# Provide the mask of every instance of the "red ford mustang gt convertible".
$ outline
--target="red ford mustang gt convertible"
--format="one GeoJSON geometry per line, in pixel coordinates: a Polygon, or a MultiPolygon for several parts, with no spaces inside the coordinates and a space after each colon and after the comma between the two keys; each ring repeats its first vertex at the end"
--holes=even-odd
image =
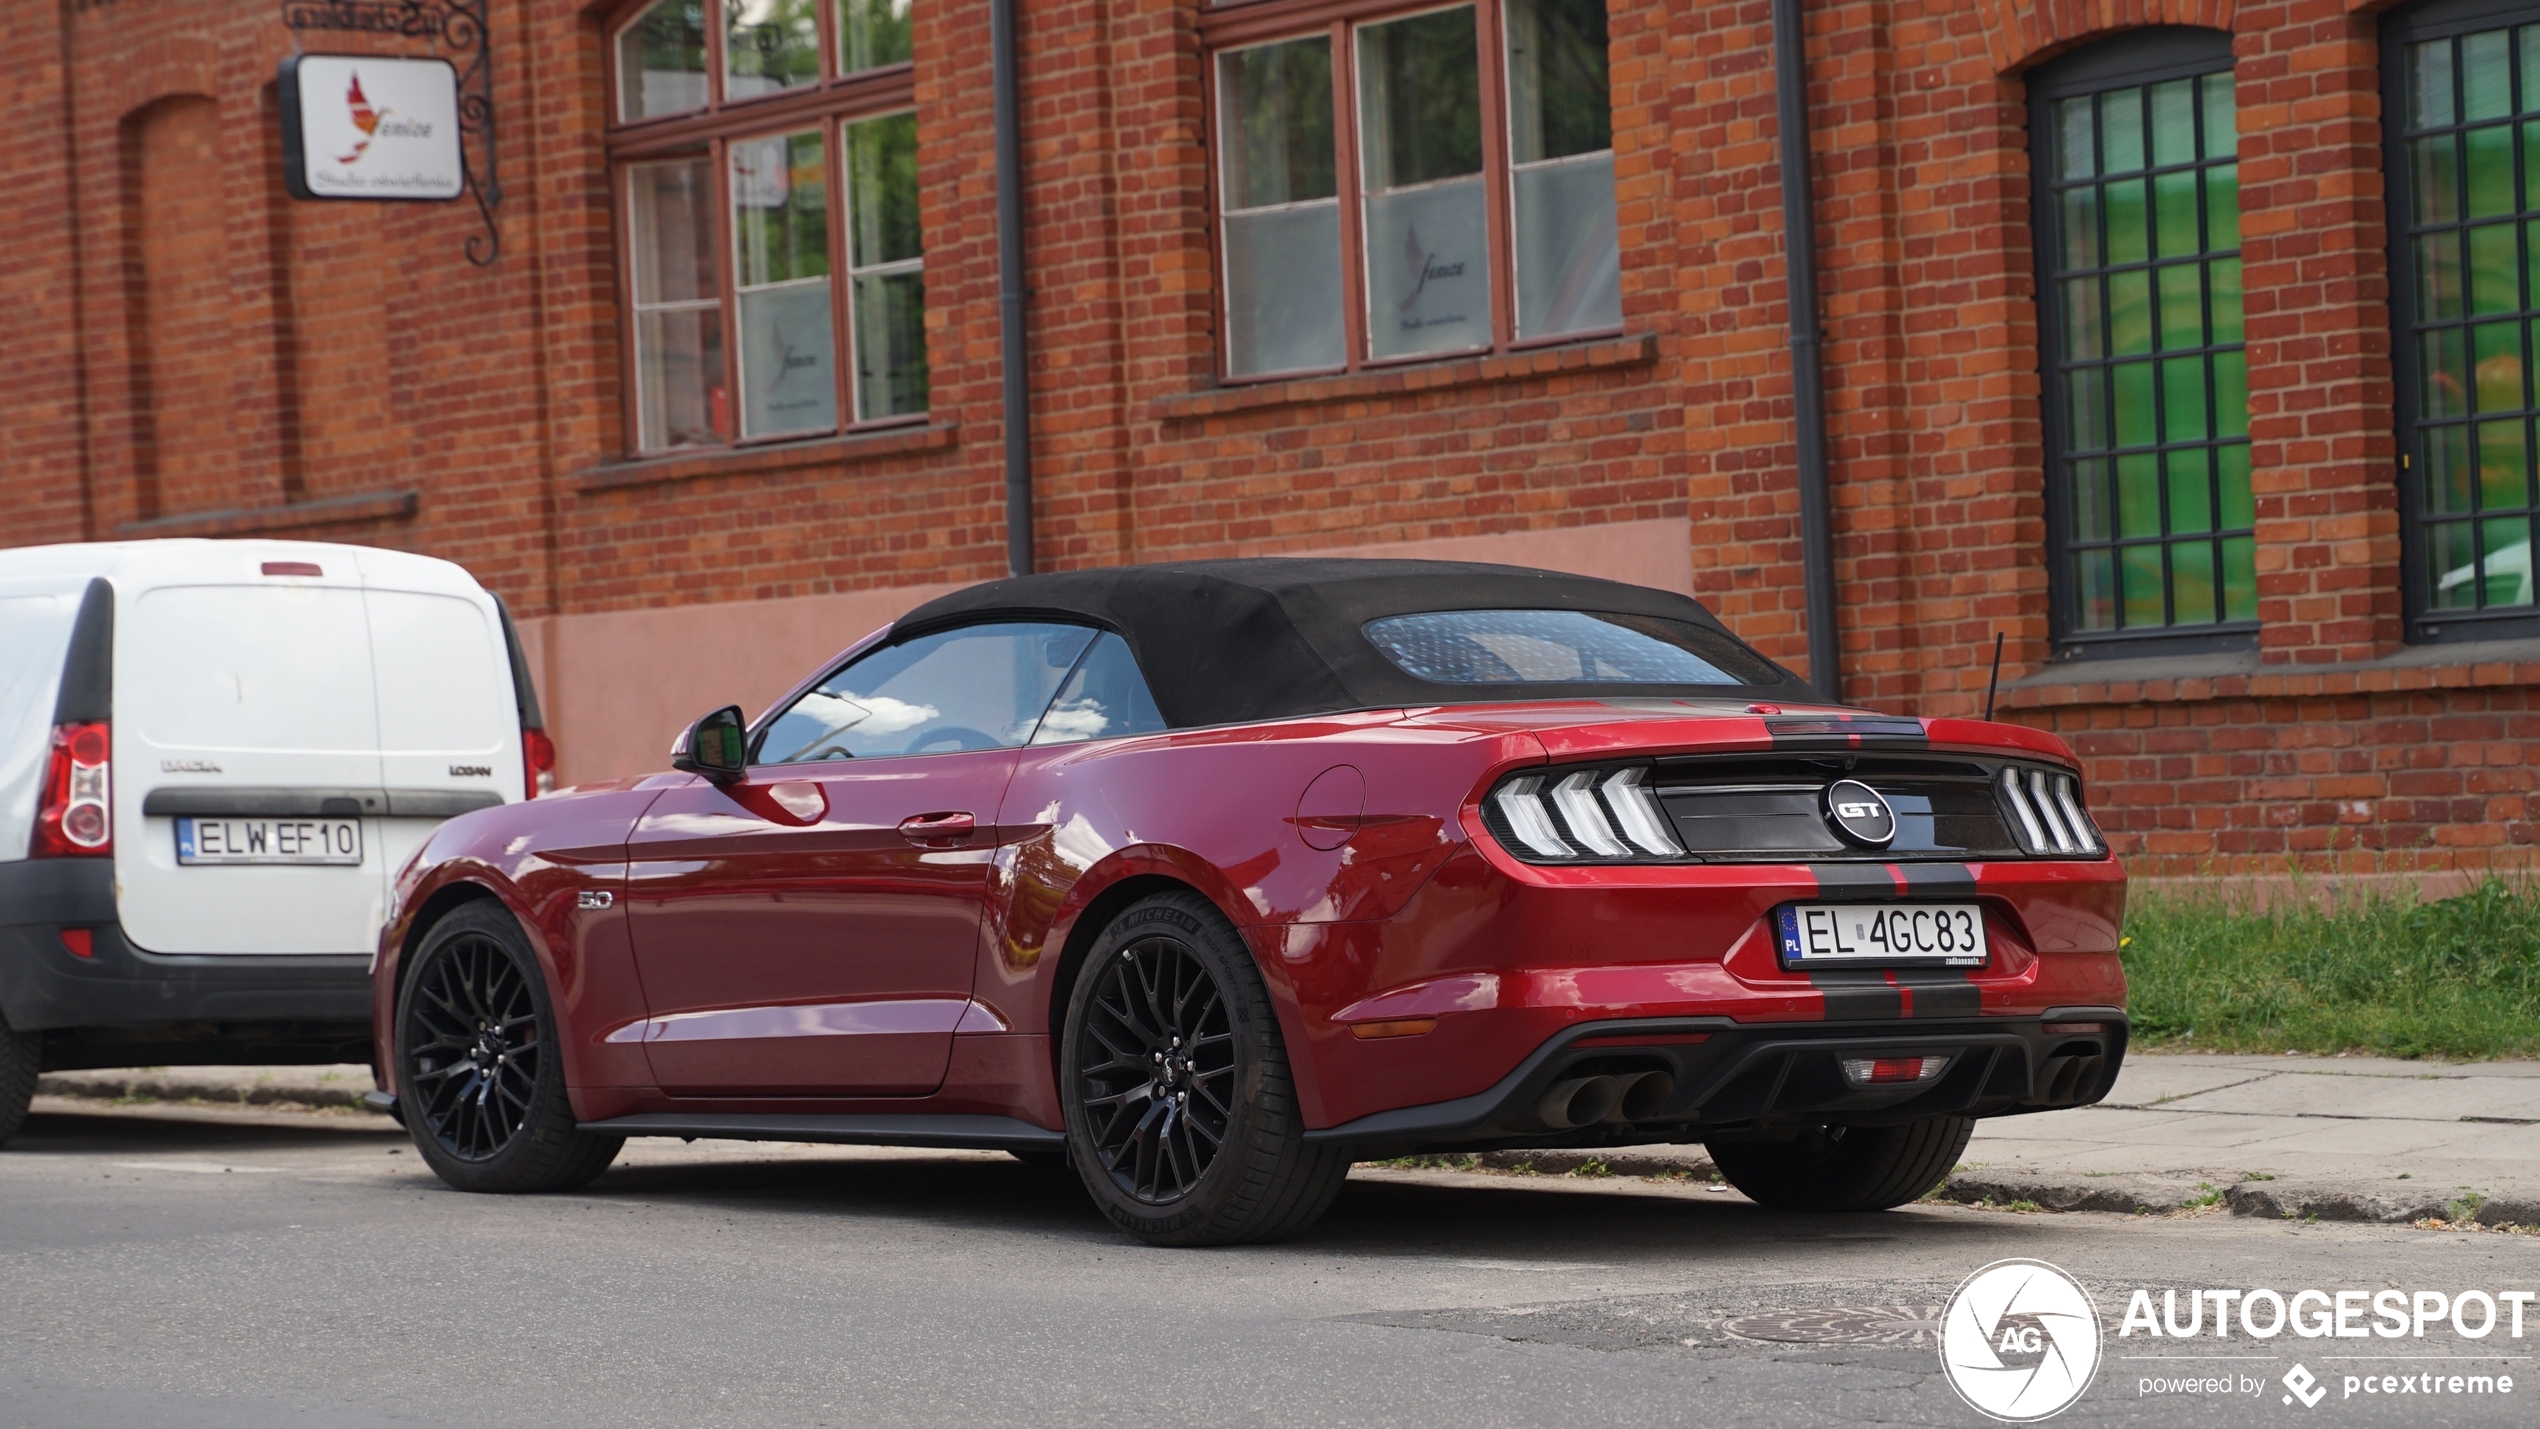
{"type": "Polygon", "coordinates": [[[687,732],[667,773],[474,812],[446,823],[399,878],[374,977],[382,1084],[437,1173],[471,1191],[553,1190],[588,1182],[634,1134],[988,1148],[1071,1165],[1115,1224],[1154,1244],[1230,1243],[1292,1234],[1328,1206],[1352,1161],[1427,1151],[1702,1142],[1734,1185],[1768,1206],[1864,1211],[1912,1201],[1952,1168],[1977,1118],[2095,1102],[2114,1082],[2128,1037],[2117,945],[2125,878],[2087,814],[2071,753],[2051,735],[2005,724],[1893,717],[1830,706],[1681,595],[1518,568],[1402,561],[1249,560],[1061,573],[987,583],[928,604],[823,667],[752,725],[727,706],[687,732]]]}

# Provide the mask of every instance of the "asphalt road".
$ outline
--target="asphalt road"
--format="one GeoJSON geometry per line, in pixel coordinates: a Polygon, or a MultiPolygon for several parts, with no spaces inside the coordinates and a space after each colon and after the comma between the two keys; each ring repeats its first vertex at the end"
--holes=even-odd
{"type": "MultiPolygon", "coordinates": [[[[1298,1243],[1227,1251],[1152,1251],[1110,1233],[1070,1178],[995,1156],[641,1142],[586,1194],[543,1198],[470,1197],[444,1189],[396,1134],[362,1117],[65,1108],[51,1100],[0,1158],[0,1426],[865,1425],[1598,1425],[1982,1423],[1943,1382],[1927,1321],[1965,1275],[2003,1256],[2048,1259],[2088,1282],[2112,1332],[2132,1286],[2540,1289],[2540,1237],[2196,1217],[2023,1214],[1931,1205],[1871,1217],[1798,1217],[1688,1185],[1361,1170],[1330,1217],[1298,1243]],[[1770,1340],[1772,1311],[1887,1307],[1863,1324],[1895,1342],[1823,1344],[1770,1340]]],[[[2110,1336],[2093,1390],[2055,1423],[2529,1424],[2540,1418],[2540,1305],[2520,1340],[2301,1341],[2172,1346],[2257,1359],[2157,1362],[2160,1343],[2110,1336]],[[2476,1370],[2528,1379],[2510,1397],[2282,1400],[2274,1380],[2300,1356],[2323,1378],[2410,1365],[2329,1360],[2346,1355],[2487,1355],[2476,1370]],[[2260,1393],[2143,1395],[2143,1378],[2251,1375],[2260,1393]]]]}

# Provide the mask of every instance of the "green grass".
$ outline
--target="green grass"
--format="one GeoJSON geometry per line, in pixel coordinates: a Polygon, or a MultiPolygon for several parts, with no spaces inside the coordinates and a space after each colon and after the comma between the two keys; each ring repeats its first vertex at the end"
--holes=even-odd
{"type": "Polygon", "coordinates": [[[2540,1054],[2540,891],[2491,878],[2470,894],[2426,904],[2403,897],[2347,898],[2331,912],[2294,899],[2260,914],[2225,897],[2138,892],[2130,904],[2124,952],[2136,1044],[2238,1052],[2359,1052],[2398,1057],[2489,1058],[2540,1054]]]}

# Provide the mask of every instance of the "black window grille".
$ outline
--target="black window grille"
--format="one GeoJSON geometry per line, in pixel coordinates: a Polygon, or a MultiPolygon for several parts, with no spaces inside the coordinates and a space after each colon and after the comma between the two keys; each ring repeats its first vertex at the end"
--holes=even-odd
{"type": "Polygon", "coordinates": [[[2503,637],[2540,633],[2532,564],[2533,523],[2540,514],[2540,469],[2534,437],[2533,344],[2540,317],[2540,47],[2540,4],[2445,0],[2394,11],[2384,22],[2381,52],[2392,236],[2391,268],[2407,609],[2413,638],[2503,637]]]}
{"type": "Polygon", "coordinates": [[[2030,80],[2053,581],[2061,649],[2131,654],[2252,642],[2257,618],[2231,40],[2217,31],[2162,26],[2117,37],[2046,65],[2030,80]]]}

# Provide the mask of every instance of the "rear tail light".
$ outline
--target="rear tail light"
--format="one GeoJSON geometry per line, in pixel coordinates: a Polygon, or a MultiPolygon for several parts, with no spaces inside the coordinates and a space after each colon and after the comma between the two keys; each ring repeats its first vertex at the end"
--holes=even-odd
{"type": "Polygon", "coordinates": [[[1950,1062],[1948,1055],[1885,1058],[1842,1058],[1843,1070],[1848,1081],[1857,1086],[1924,1083],[1936,1079],[1950,1062]]]}
{"type": "Polygon", "coordinates": [[[2039,856],[2097,856],[2106,853],[2106,844],[2083,807],[2078,778],[2066,772],[2010,766],[1997,775],[1997,788],[2002,802],[2008,809],[2018,838],[2028,853],[2039,856]]]}
{"type": "Polygon", "coordinates": [[[1501,832],[1536,857],[1553,861],[1595,856],[1608,859],[1679,858],[1684,853],[1646,781],[1651,771],[1643,765],[1620,770],[1586,769],[1556,779],[1541,775],[1520,776],[1502,785],[1486,802],[1501,832]]]}
{"type": "Polygon", "coordinates": [[[525,768],[525,798],[535,798],[555,789],[556,750],[553,742],[543,729],[523,729],[522,738],[525,768]]]}
{"type": "Polygon", "coordinates": [[[35,857],[92,857],[112,854],[111,780],[111,744],[109,726],[103,722],[58,725],[54,729],[46,778],[30,852],[35,857]]]}

